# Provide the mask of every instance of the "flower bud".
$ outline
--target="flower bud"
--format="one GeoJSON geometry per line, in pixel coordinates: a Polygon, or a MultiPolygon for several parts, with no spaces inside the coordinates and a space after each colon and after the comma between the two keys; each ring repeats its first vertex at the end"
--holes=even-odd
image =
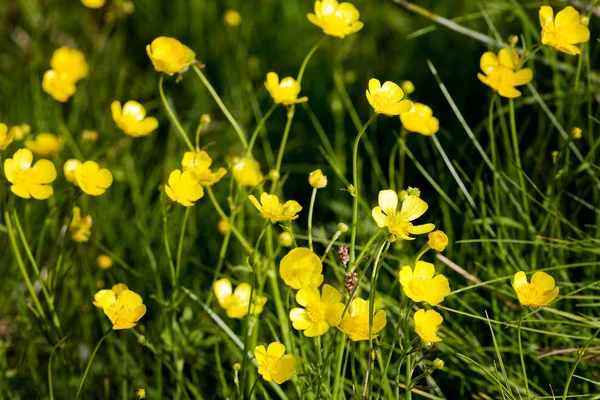
{"type": "Polygon", "coordinates": [[[438,252],[442,252],[448,244],[448,237],[442,230],[437,230],[428,234],[428,245],[434,250],[438,252]]]}
{"type": "Polygon", "coordinates": [[[309,178],[308,180],[310,185],[315,189],[320,189],[326,187],[327,183],[327,177],[322,173],[321,169],[318,169],[310,173],[309,178]]]}
{"type": "Polygon", "coordinates": [[[96,260],[98,265],[101,269],[105,270],[109,268],[113,265],[113,261],[112,258],[105,254],[100,254],[97,258],[96,260]]]}
{"type": "Polygon", "coordinates": [[[207,125],[211,123],[211,118],[209,114],[202,114],[200,121],[201,124],[203,125],[207,125]]]}
{"type": "Polygon", "coordinates": [[[218,222],[217,227],[218,231],[222,234],[225,235],[230,229],[230,224],[228,220],[224,219],[220,219],[218,222]]]}
{"type": "Polygon", "coordinates": [[[82,133],[82,140],[88,142],[96,142],[99,136],[98,132],[94,130],[84,130],[82,133]]]}
{"type": "Polygon", "coordinates": [[[279,243],[282,247],[291,247],[293,243],[293,239],[292,236],[289,232],[285,231],[280,234],[278,239],[279,243]]]}
{"type": "Polygon", "coordinates": [[[337,227],[340,232],[345,233],[349,230],[349,228],[347,224],[341,222],[339,223],[338,223],[337,227]]]}
{"type": "Polygon", "coordinates": [[[269,179],[275,181],[279,179],[280,177],[280,172],[276,170],[270,170],[268,174],[269,179]]]}
{"type": "Polygon", "coordinates": [[[518,44],[519,38],[517,35],[510,35],[508,39],[509,43],[510,43],[511,47],[515,47],[518,44]]]}
{"type": "Polygon", "coordinates": [[[585,16],[581,16],[580,21],[581,25],[585,26],[586,27],[588,26],[590,21],[589,17],[584,15],[585,16]]]}
{"type": "Polygon", "coordinates": [[[242,21],[241,15],[238,11],[231,9],[225,12],[223,16],[224,23],[230,27],[236,27],[240,25],[242,21]]]}
{"type": "Polygon", "coordinates": [[[443,369],[444,367],[444,361],[438,358],[437,358],[433,361],[432,365],[434,369],[443,369]]]}
{"type": "Polygon", "coordinates": [[[420,197],[421,193],[419,189],[418,188],[408,187],[407,192],[408,195],[413,195],[419,197],[420,197]]]}
{"type": "Polygon", "coordinates": [[[354,185],[350,184],[347,188],[347,190],[352,197],[355,197],[356,195],[356,187],[355,189],[354,185]]]}
{"type": "Polygon", "coordinates": [[[582,129],[578,127],[574,127],[572,130],[571,135],[572,133],[572,138],[576,140],[581,138],[582,136],[582,129]]]}
{"type": "Polygon", "coordinates": [[[415,88],[413,83],[411,81],[407,80],[401,83],[401,87],[404,92],[405,95],[409,95],[414,92],[415,88]]]}

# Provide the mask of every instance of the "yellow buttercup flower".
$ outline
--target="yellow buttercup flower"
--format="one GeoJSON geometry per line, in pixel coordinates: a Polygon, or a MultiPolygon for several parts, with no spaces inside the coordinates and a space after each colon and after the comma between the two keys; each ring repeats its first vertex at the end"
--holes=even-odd
{"type": "Polygon", "coordinates": [[[110,319],[113,325],[113,330],[129,329],[135,327],[137,323],[146,313],[146,308],[140,295],[130,290],[124,285],[125,289],[116,284],[111,290],[100,290],[95,296],[94,305],[102,309],[107,317],[110,319]]]}
{"type": "Polygon", "coordinates": [[[111,257],[105,254],[101,254],[97,257],[96,261],[99,267],[104,270],[108,269],[113,266],[113,261],[111,257]]]}
{"type": "Polygon", "coordinates": [[[71,233],[71,237],[74,241],[79,243],[88,242],[91,235],[92,217],[89,215],[82,219],[81,212],[79,207],[74,207],[72,220],[70,224],[69,229],[71,233]]]}
{"type": "Polygon", "coordinates": [[[74,83],[86,77],[88,73],[88,66],[83,53],[79,50],[66,47],[60,47],[59,49],[55,50],[50,62],[51,68],[58,73],[63,73],[72,79],[74,83]]]}
{"type": "Polygon", "coordinates": [[[95,161],[87,161],[77,166],[75,170],[75,182],[81,189],[85,193],[89,195],[97,196],[101,195],[112,185],[113,179],[112,173],[107,168],[101,168],[95,161]]]}
{"type": "Polygon", "coordinates": [[[514,279],[512,285],[519,298],[520,303],[524,306],[530,306],[535,308],[541,306],[546,306],[558,296],[559,288],[555,286],[555,281],[553,277],[546,273],[541,271],[534,273],[531,279],[531,283],[528,283],[525,272],[519,271],[514,275],[514,279]]]}
{"type": "Polygon", "coordinates": [[[175,170],[170,173],[167,186],[165,184],[165,192],[171,200],[177,202],[186,207],[193,206],[196,201],[203,197],[204,193],[204,189],[199,183],[198,179],[192,171],[185,171],[175,170]]]}
{"type": "Polygon", "coordinates": [[[391,190],[383,190],[379,192],[378,206],[372,209],[372,216],[376,223],[380,228],[387,227],[390,234],[405,240],[411,240],[415,239],[408,234],[416,235],[431,232],[436,226],[430,223],[421,225],[413,225],[412,221],[418,218],[424,214],[428,208],[428,204],[419,197],[415,195],[408,195],[402,203],[401,209],[397,211],[398,197],[395,191],[391,190]]]}
{"type": "Polygon", "coordinates": [[[220,219],[217,224],[217,228],[220,233],[224,235],[230,231],[231,227],[230,222],[226,219],[220,219]]]}
{"type": "Polygon", "coordinates": [[[291,376],[295,370],[296,361],[294,356],[290,354],[285,355],[285,346],[278,342],[274,342],[269,345],[267,349],[262,345],[258,346],[254,349],[254,353],[258,366],[258,373],[262,376],[264,380],[269,382],[274,381],[278,384],[281,384],[291,378],[291,376]]]}
{"type": "Polygon", "coordinates": [[[260,170],[260,164],[255,159],[247,157],[243,158],[236,157],[231,160],[231,168],[234,179],[242,186],[249,187],[254,187],[258,185],[263,181],[264,177],[260,170]]]}
{"type": "Polygon", "coordinates": [[[541,6],[539,13],[540,24],[542,28],[541,35],[541,39],[543,44],[553,47],[560,51],[570,55],[575,55],[580,54],[580,49],[573,44],[589,42],[590,36],[590,31],[582,22],[579,12],[571,6],[568,6],[554,16],[553,8],[549,6],[541,6]]]}
{"type": "Polygon", "coordinates": [[[574,127],[571,132],[571,137],[576,140],[581,138],[582,136],[582,129],[578,127],[574,127]]]}
{"type": "Polygon", "coordinates": [[[375,113],[393,116],[400,115],[411,110],[413,103],[409,100],[402,100],[404,96],[404,92],[398,85],[390,81],[386,81],[382,86],[379,80],[374,78],[369,80],[369,87],[366,92],[366,96],[375,113]]]}
{"type": "Polygon", "coordinates": [[[318,189],[326,187],[328,182],[326,177],[321,170],[322,169],[317,169],[309,174],[309,180],[308,178],[309,183],[313,188],[318,189]]]}
{"type": "Polygon", "coordinates": [[[437,305],[443,301],[444,297],[450,293],[449,283],[446,277],[442,275],[438,275],[434,277],[435,271],[434,265],[430,263],[422,261],[417,261],[414,272],[410,266],[404,266],[399,273],[399,279],[402,286],[403,290],[407,297],[416,302],[425,302],[433,306],[437,305]]]}
{"type": "Polygon", "coordinates": [[[414,317],[415,331],[424,342],[429,343],[440,342],[443,340],[436,334],[443,320],[442,316],[434,310],[426,310],[421,309],[414,313],[414,317]]]}
{"type": "Polygon", "coordinates": [[[448,243],[448,238],[446,234],[440,230],[428,233],[428,243],[429,247],[436,251],[440,252],[444,251],[448,243]]]}
{"type": "Polygon", "coordinates": [[[314,7],[314,14],[310,13],[307,16],[310,22],[322,29],[325,34],[341,38],[354,33],[362,29],[363,24],[360,20],[360,13],[351,3],[345,2],[340,3],[336,0],[316,0],[314,7]]]}
{"type": "Polygon", "coordinates": [[[499,51],[498,55],[491,52],[487,52],[483,54],[480,60],[480,67],[483,72],[477,75],[481,82],[489,86],[493,89],[498,92],[500,96],[507,98],[516,98],[521,96],[521,92],[514,87],[521,86],[530,82],[533,78],[533,73],[531,69],[527,68],[516,70],[520,60],[518,54],[513,49],[509,50],[504,48],[499,51]]]}
{"type": "Polygon", "coordinates": [[[202,151],[198,152],[185,152],[182,161],[182,166],[184,171],[192,171],[196,176],[201,186],[210,186],[218,182],[227,172],[224,168],[220,168],[215,172],[211,172],[210,167],[213,161],[206,151],[202,151]]]}
{"type": "Polygon", "coordinates": [[[436,133],[439,129],[439,123],[438,119],[434,117],[431,108],[426,105],[419,103],[414,103],[411,110],[400,115],[400,118],[404,128],[411,132],[419,133],[426,136],[430,136],[436,133]]]}
{"type": "Polygon", "coordinates": [[[266,297],[257,295],[257,292],[252,293],[252,304],[250,307],[250,297],[252,289],[250,285],[246,283],[239,284],[233,292],[231,282],[227,279],[223,278],[215,282],[213,289],[220,306],[225,309],[228,317],[233,318],[242,318],[248,314],[249,305],[251,315],[259,315],[263,310],[264,305],[267,301],[266,297]]]}
{"type": "Polygon", "coordinates": [[[97,307],[102,309],[106,306],[110,305],[114,295],[115,300],[123,291],[128,290],[127,284],[122,283],[114,284],[111,289],[105,289],[99,291],[95,294],[93,304],[97,307]]]}
{"type": "Polygon", "coordinates": [[[4,163],[4,172],[7,180],[12,184],[11,191],[16,195],[22,198],[28,199],[32,197],[39,200],[43,200],[49,198],[53,193],[53,188],[48,184],[53,182],[57,176],[57,172],[54,165],[51,161],[43,159],[38,161],[32,167],[33,155],[31,151],[27,149],[19,149],[13,156],[13,158],[6,159],[4,163]]]}
{"type": "Polygon", "coordinates": [[[28,139],[25,144],[27,148],[31,150],[34,154],[43,157],[53,157],[57,155],[62,149],[64,145],[65,141],[64,137],[55,135],[50,133],[39,133],[32,139],[28,139]]]}
{"type": "Polygon", "coordinates": [[[231,27],[236,27],[240,25],[242,21],[242,18],[239,12],[235,10],[231,9],[225,12],[223,16],[223,20],[225,24],[231,27]]]}
{"type": "Polygon", "coordinates": [[[309,99],[305,97],[298,98],[301,88],[300,83],[296,81],[293,77],[287,77],[279,81],[279,76],[274,72],[269,72],[267,75],[267,79],[264,84],[267,90],[276,104],[282,104],[286,106],[299,103],[305,102],[309,99]]]}
{"type": "Polygon", "coordinates": [[[95,9],[103,7],[105,4],[106,0],[81,0],[81,3],[85,6],[89,8],[95,9]]]}
{"type": "Polygon", "coordinates": [[[15,136],[15,132],[11,129],[9,132],[7,125],[0,123],[0,150],[3,150],[7,148],[13,141],[15,136]]]}
{"type": "Polygon", "coordinates": [[[283,221],[289,221],[298,218],[298,214],[302,209],[299,203],[293,200],[287,201],[282,205],[277,195],[267,193],[263,192],[260,197],[260,204],[254,195],[249,195],[248,197],[252,203],[259,211],[263,218],[270,219],[272,223],[283,221]]]}
{"type": "Polygon", "coordinates": [[[151,60],[156,71],[172,75],[178,72],[183,72],[195,61],[195,53],[188,47],[184,45],[176,39],[162,36],[153,40],[151,44],[146,47],[147,53],[151,60]]]}
{"type": "Polygon", "coordinates": [[[8,135],[10,136],[10,135],[14,136],[14,140],[19,141],[23,140],[31,131],[30,125],[26,124],[19,124],[21,125],[12,126],[9,131],[8,135]]]}
{"type": "Polygon", "coordinates": [[[74,159],[68,159],[63,166],[63,170],[65,177],[69,183],[70,182],[76,184],[76,180],[75,173],[76,169],[82,164],[80,160],[74,159]]]}
{"type": "Polygon", "coordinates": [[[74,94],[76,89],[74,80],[65,73],[52,70],[48,70],[43,74],[42,86],[43,90],[57,101],[61,102],[65,102],[74,94]]]}
{"type": "Polygon", "coordinates": [[[135,137],[147,136],[158,127],[158,122],[156,118],[152,117],[146,117],[146,110],[141,104],[135,101],[127,101],[121,108],[121,103],[118,101],[114,101],[111,105],[111,110],[113,119],[118,127],[125,133],[130,136],[135,137]]]}
{"type": "MultiPolygon", "coordinates": [[[[355,298],[351,302],[345,315],[339,327],[339,329],[343,332],[353,341],[369,340],[369,315],[370,301],[359,298],[355,298]]],[[[373,316],[373,325],[371,331],[373,339],[386,326],[386,312],[383,310],[378,310],[373,316]]]]}
{"type": "Polygon", "coordinates": [[[293,326],[297,330],[303,330],[305,336],[310,337],[321,336],[327,332],[330,327],[334,327],[339,325],[341,321],[341,317],[345,307],[341,300],[341,293],[331,286],[326,284],[323,287],[321,296],[317,287],[311,286],[306,286],[300,289],[296,295],[296,302],[306,308],[293,308],[290,312],[289,316],[293,326]]]}
{"type": "Polygon", "coordinates": [[[317,287],[321,285],[323,278],[322,272],[323,266],[319,257],[308,248],[299,247],[292,250],[285,255],[280,262],[279,273],[286,285],[294,289],[300,289],[305,285],[317,287]]]}
{"type": "Polygon", "coordinates": [[[136,394],[138,400],[147,398],[146,397],[146,393],[144,388],[139,388],[135,390],[135,394],[136,394]]]}

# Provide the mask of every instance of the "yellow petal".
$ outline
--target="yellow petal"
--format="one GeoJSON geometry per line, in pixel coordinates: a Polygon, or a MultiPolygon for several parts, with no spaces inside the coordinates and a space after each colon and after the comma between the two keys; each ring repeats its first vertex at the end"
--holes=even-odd
{"type": "Polygon", "coordinates": [[[322,293],[321,300],[322,301],[326,303],[334,304],[339,303],[341,299],[341,295],[339,291],[337,290],[332,286],[328,284],[325,284],[322,289],[322,293]]]}
{"type": "Polygon", "coordinates": [[[543,290],[544,292],[553,290],[555,286],[555,281],[553,277],[543,271],[539,271],[534,273],[531,279],[531,284],[536,286],[543,290]]]}
{"type": "Polygon", "coordinates": [[[232,287],[231,282],[227,279],[223,278],[215,282],[213,289],[216,297],[221,307],[225,306],[226,302],[232,293],[232,287]]]}
{"type": "Polygon", "coordinates": [[[576,9],[571,6],[568,6],[556,14],[555,20],[554,22],[557,29],[563,28],[561,29],[571,28],[575,26],[580,24],[580,14],[576,9]]]}
{"type": "Polygon", "coordinates": [[[402,204],[401,211],[407,214],[408,220],[411,221],[415,220],[426,212],[428,208],[428,204],[423,200],[419,197],[414,195],[409,195],[402,204]]]}
{"type": "Polygon", "coordinates": [[[521,271],[520,271],[516,273],[515,274],[513,280],[513,287],[517,290],[528,284],[527,278],[525,272],[521,271]]]}
{"type": "Polygon", "coordinates": [[[418,225],[414,225],[406,230],[408,231],[408,232],[414,235],[416,235],[428,233],[434,230],[435,229],[435,225],[430,223],[426,224],[418,225]]]}
{"type": "Polygon", "coordinates": [[[411,267],[409,266],[405,266],[400,270],[399,274],[399,278],[400,282],[403,286],[408,285],[408,284],[413,278],[413,272],[411,267]]]}
{"type": "Polygon", "coordinates": [[[418,261],[415,266],[413,277],[415,279],[419,279],[428,280],[433,277],[435,272],[435,268],[433,264],[428,262],[422,261],[418,261]]]}
{"type": "Polygon", "coordinates": [[[378,203],[381,208],[384,212],[388,210],[396,210],[398,202],[398,196],[394,190],[380,190],[378,198],[378,203]]]}
{"type": "Polygon", "coordinates": [[[308,317],[306,309],[302,308],[293,308],[290,312],[289,317],[295,330],[304,330],[308,328],[312,323],[308,317]]]}
{"type": "Polygon", "coordinates": [[[481,56],[480,61],[480,67],[481,69],[486,75],[494,69],[499,65],[499,61],[497,55],[492,52],[486,52],[481,56]]]}
{"type": "Polygon", "coordinates": [[[376,207],[372,209],[372,216],[376,223],[380,228],[387,226],[388,216],[384,214],[381,206],[376,206],[376,207]]]}
{"type": "Polygon", "coordinates": [[[320,297],[318,289],[316,287],[308,286],[299,290],[296,295],[296,302],[301,305],[306,307],[310,305],[320,301],[320,297]]]}
{"type": "Polygon", "coordinates": [[[552,7],[548,6],[541,6],[539,12],[539,17],[542,28],[544,28],[553,23],[554,19],[554,15],[552,7]]]}
{"type": "Polygon", "coordinates": [[[267,350],[267,354],[272,357],[276,357],[278,358],[282,357],[285,353],[285,346],[282,344],[278,342],[273,342],[268,346],[267,350]]]}

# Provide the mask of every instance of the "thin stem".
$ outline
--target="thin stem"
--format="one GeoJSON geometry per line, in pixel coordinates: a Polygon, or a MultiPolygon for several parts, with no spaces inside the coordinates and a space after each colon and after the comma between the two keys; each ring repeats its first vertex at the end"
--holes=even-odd
{"type": "Polygon", "coordinates": [[[170,248],[168,237],[168,221],[167,212],[163,207],[163,239],[169,263],[172,286],[174,291],[176,279],[176,272],[170,248]]]}
{"type": "Polygon", "coordinates": [[[295,113],[295,103],[288,107],[287,119],[282,138],[278,154],[275,168],[275,172],[271,188],[271,193],[275,193],[277,183],[279,179],[280,171],[284,153],[288,138],[291,126],[295,113]]]}
{"type": "Polygon", "coordinates": [[[528,380],[526,370],[521,339],[521,330],[522,322],[524,318],[526,312],[526,308],[523,308],[519,321],[517,330],[518,340],[519,351],[522,370],[524,380],[525,384],[527,400],[531,398],[529,390],[528,380]]]}
{"type": "MultiPolygon", "coordinates": [[[[384,241],[380,247],[374,262],[372,276],[370,286],[369,319],[369,354],[368,356],[369,370],[372,370],[373,366],[374,357],[373,356],[373,335],[372,330],[373,328],[374,308],[376,289],[376,283],[378,275],[378,269],[380,261],[384,252],[386,252],[389,246],[389,241],[384,241]]],[[[364,383],[368,388],[368,394],[370,399],[372,387],[372,381],[371,376],[368,376],[369,382],[364,383]]]]}
{"type": "Polygon", "coordinates": [[[345,367],[342,371],[342,365],[344,356],[346,340],[346,336],[344,334],[337,345],[336,362],[334,372],[334,376],[333,391],[332,399],[338,399],[340,389],[343,384],[343,376],[345,376],[345,367]],[[342,382],[339,381],[342,380],[342,382]]]}
{"type": "Polygon", "coordinates": [[[159,91],[160,96],[164,106],[172,122],[188,147],[193,153],[195,150],[193,145],[188,137],[188,136],[176,117],[172,109],[168,103],[164,93],[163,86],[164,74],[161,74],[158,85],[159,91]]]}
{"type": "Polygon", "coordinates": [[[183,221],[180,234],[177,253],[175,275],[177,287],[179,281],[182,258],[183,246],[185,233],[187,225],[188,219],[190,213],[191,207],[187,207],[185,212],[183,221]]]}
{"type": "Polygon", "coordinates": [[[91,365],[100,346],[107,336],[113,331],[112,326],[111,329],[106,332],[101,338],[98,342],[89,360],[81,380],[75,397],[79,398],[79,397],[87,376],[91,367],[91,365]]]}
{"type": "Polygon", "coordinates": [[[525,214],[527,220],[526,222],[531,226],[530,222],[529,205],[527,197],[524,174],[522,167],[516,125],[515,117],[514,100],[509,98],[509,113],[511,133],[513,148],[514,155],[516,164],[518,170],[519,182],[521,188],[523,203],[525,214]]]}
{"type": "Polygon", "coordinates": [[[316,392],[316,399],[320,399],[320,393],[322,384],[323,364],[322,354],[321,347],[321,338],[322,337],[318,336],[314,338],[315,350],[317,357],[317,369],[316,392]]]}
{"type": "Polygon", "coordinates": [[[327,37],[327,35],[324,35],[313,47],[309,52],[305,58],[301,66],[297,79],[298,84],[302,84],[301,83],[305,70],[310,59],[327,37]]]}
{"type": "Polygon", "coordinates": [[[309,209],[308,222],[308,231],[309,243],[309,247],[311,251],[313,250],[312,229],[313,210],[317,192],[318,188],[313,188],[309,209]]]}
{"type": "Polygon", "coordinates": [[[578,357],[573,366],[571,370],[567,381],[564,389],[562,399],[565,400],[567,399],[568,391],[572,378],[579,363],[584,355],[586,350],[592,342],[600,333],[600,328],[594,334],[588,341],[583,348],[578,351],[578,357]]]}
{"type": "Polygon", "coordinates": [[[196,152],[200,152],[200,138],[202,130],[202,129],[204,125],[201,120],[201,122],[198,125],[195,135],[195,148],[196,152]]]}
{"type": "Polygon", "coordinates": [[[251,137],[246,153],[247,155],[251,155],[255,142],[261,130],[264,126],[266,122],[270,117],[274,110],[277,108],[278,104],[275,103],[261,119],[255,129],[251,137]]]}
{"type": "MultiPolygon", "coordinates": [[[[405,190],[404,184],[405,172],[405,157],[406,155],[405,146],[399,146],[399,163],[398,186],[398,191],[405,190]]],[[[403,126],[401,129],[400,140],[402,143],[406,143],[407,130],[403,126]]]]}
{"type": "Polygon", "coordinates": [[[426,244],[419,252],[415,258],[414,264],[416,267],[416,265],[424,254],[431,248],[429,245],[430,244],[426,244]]]}
{"type": "Polygon", "coordinates": [[[205,188],[205,189],[208,194],[211,201],[215,209],[222,219],[228,221],[231,231],[238,240],[242,246],[243,246],[247,253],[252,254],[253,252],[253,248],[239,231],[233,224],[229,217],[225,213],[219,204],[215,197],[211,187],[209,186],[205,188]]]}
{"type": "Polygon", "coordinates": [[[323,254],[321,258],[321,261],[324,261],[332,247],[335,242],[341,236],[342,232],[338,230],[338,231],[335,232],[332,238],[329,242],[324,253],[323,254]]]}

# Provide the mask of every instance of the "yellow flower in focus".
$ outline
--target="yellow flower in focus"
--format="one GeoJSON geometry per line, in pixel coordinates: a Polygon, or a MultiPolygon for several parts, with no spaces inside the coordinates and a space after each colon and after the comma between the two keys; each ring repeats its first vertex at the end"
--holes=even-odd
{"type": "Polygon", "coordinates": [[[341,317],[345,307],[341,300],[341,293],[331,286],[327,284],[322,287],[322,295],[320,295],[317,287],[311,286],[306,286],[297,291],[296,298],[297,303],[306,308],[293,308],[290,312],[289,317],[295,330],[303,330],[305,336],[310,337],[321,336],[327,332],[330,327],[338,326],[341,321],[341,317]]]}
{"type": "Polygon", "coordinates": [[[326,187],[328,182],[326,177],[321,170],[322,169],[317,169],[309,174],[309,180],[308,178],[309,183],[313,188],[318,189],[326,187]]]}
{"type": "Polygon", "coordinates": [[[64,73],[52,70],[48,70],[43,74],[42,86],[43,90],[57,101],[61,102],[65,102],[74,94],[76,89],[74,80],[71,77],[64,73]]]}
{"type": "Polygon", "coordinates": [[[95,161],[86,161],[75,168],[75,182],[81,189],[85,193],[89,195],[97,196],[101,195],[112,185],[113,179],[112,173],[107,168],[101,168],[95,161]]]}
{"type": "Polygon", "coordinates": [[[282,104],[287,106],[308,101],[307,97],[298,98],[301,88],[300,84],[292,77],[287,77],[279,81],[279,76],[274,72],[269,72],[267,75],[267,79],[264,84],[267,90],[276,104],[282,104]]]}
{"type": "Polygon", "coordinates": [[[99,308],[104,309],[105,307],[110,305],[112,301],[117,299],[119,295],[129,288],[123,283],[119,283],[114,285],[113,285],[111,289],[107,289],[101,290],[96,293],[94,297],[93,305],[99,308]]]}
{"type": "Polygon", "coordinates": [[[107,0],[81,0],[81,3],[85,6],[89,8],[96,9],[103,7],[106,1],[107,0]]]}
{"type": "Polygon", "coordinates": [[[298,214],[302,209],[299,203],[293,200],[287,201],[282,205],[277,195],[267,193],[263,192],[260,197],[260,204],[254,195],[249,195],[248,197],[252,203],[259,211],[263,218],[270,219],[271,223],[274,223],[282,221],[289,221],[298,218],[298,214]]]}
{"type": "Polygon", "coordinates": [[[215,282],[213,289],[220,306],[225,309],[228,317],[233,318],[242,318],[248,314],[249,305],[251,315],[259,315],[263,310],[264,305],[267,301],[267,297],[257,296],[256,292],[252,293],[252,304],[250,307],[250,297],[252,289],[250,285],[246,283],[239,284],[233,292],[232,285],[228,279],[223,278],[215,282]]]}
{"type": "Polygon", "coordinates": [[[63,170],[65,177],[69,183],[70,182],[76,184],[76,180],[75,173],[76,169],[82,164],[80,160],[74,159],[68,159],[63,166],[63,170]]]}
{"type": "Polygon", "coordinates": [[[218,222],[217,227],[218,231],[222,234],[224,235],[229,231],[231,227],[229,221],[225,219],[220,219],[218,222]]]}
{"type": "Polygon", "coordinates": [[[74,241],[79,243],[88,242],[91,235],[92,217],[89,215],[82,219],[81,211],[79,207],[74,207],[72,220],[69,227],[71,234],[71,236],[74,241]]]}
{"type": "Polygon", "coordinates": [[[448,238],[446,234],[440,230],[428,233],[428,243],[429,247],[438,252],[444,251],[448,244],[448,238]]]}
{"type": "Polygon", "coordinates": [[[541,271],[534,273],[531,279],[531,283],[528,283],[525,272],[519,271],[514,275],[514,279],[512,285],[519,298],[520,303],[524,306],[530,306],[535,308],[541,306],[546,306],[558,296],[559,288],[555,286],[555,281],[553,277],[546,273],[541,271]]]}
{"type": "Polygon", "coordinates": [[[236,27],[240,25],[242,21],[242,18],[239,12],[235,10],[231,9],[225,12],[223,16],[223,20],[225,24],[231,27],[236,27]]]}
{"type": "Polygon", "coordinates": [[[13,158],[6,159],[4,163],[4,172],[7,180],[12,184],[11,189],[12,193],[22,198],[28,199],[32,197],[39,200],[43,200],[49,198],[53,193],[53,188],[48,184],[53,182],[57,176],[57,172],[54,165],[51,161],[43,159],[38,161],[32,167],[33,155],[31,151],[27,149],[19,149],[13,156],[13,158]]]}
{"type": "Polygon", "coordinates": [[[426,105],[419,103],[414,103],[411,110],[400,115],[400,118],[404,128],[411,132],[419,133],[426,136],[430,136],[436,133],[439,129],[439,123],[438,119],[434,117],[431,108],[426,105]]]}
{"type": "Polygon", "coordinates": [[[316,0],[314,7],[314,14],[310,13],[306,15],[310,22],[322,29],[325,34],[341,38],[354,33],[362,29],[363,24],[360,20],[360,12],[351,3],[345,2],[340,3],[336,0],[316,0]]]}
{"type": "Polygon", "coordinates": [[[152,117],[146,117],[146,110],[141,104],[135,101],[127,101],[121,108],[121,103],[118,101],[114,101],[111,105],[111,110],[113,119],[118,127],[125,133],[130,136],[135,137],[147,136],[158,127],[158,122],[156,118],[152,117]]]}
{"type": "Polygon", "coordinates": [[[379,80],[374,78],[369,80],[369,88],[366,92],[366,96],[375,113],[393,116],[400,115],[411,110],[413,103],[409,100],[402,100],[404,96],[404,92],[398,85],[390,81],[386,81],[382,86],[379,80]]]}
{"type": "Polygon", "coordinates": [[[421,309],[414,313],[414,317],[415,331],[424,342],[428,343],[441,342],[441,338],[437,336],[437,332],[443,320],[442,316],[434,310],[426,310],[421,309]]]}
{"type": "Polygon", "coordinates": [[[15,133],[12,128],[9,132],[7,125],[0,123],[0,150],[3,150],[7,148],[13,141],[15,136],[15,133]]]}
{"type": "Polygon", "coordinates": [[[280,262],[279,273],[286,285],[294,289],[301,289],[304,285],[319,287],[324,279],[322,274],[323,266],[319,257],[308,248],[300,247],[292,250],[285,255],[280,262]]]}
{"type": "Polygon", "coordinates": [[[581,21],[579,12],[571,6],[568,6],[554,16],[553,8],[549,6],[541,6],[539,12],[540,23],[542,28],[541,35],[541,39],[543,44],[553,47],[560,51],[570,55],[575,55],[580,54],[580,49],[573,44],[589,42],[590,36],[590,31],[581,21]]]}
{"type": "Polygon", "coordinates": [[[293,238],[290,232],[284,231],[279,235],[278,240],[279,245],[283,247],[291,247],[293,244],[293,238]]]}
{"type": "Polygon", "coordinates": [[[285,346],[278,342],[274,342],[269,345],[267,349],[262,345],[258,346],[254,349],[254,353],[258,366],[258,373],[262,376],[264,380],[269,382],[274,381],[278,384],[281,384],[290,379],[292,374],[295,370],[296,361],[294,356],[290,354],[285,355],[285,346]]]}
{"type": "Polygon", "coordinates": [[[533,73],[531,69],[527,68],[516,70],[519,63],[519,57],[516,51],[504,48],[499,51],[498,55],[491,52],[487,52],[483,54],[480,60],[480,67],[483,72],[477,75],[481,82],[482,82],[498,92],[500,96],[507,98],[517,98],[521,96],[521,92],[514,87],[521,86],[530,82],[533,78],[533,73]]]}
{"type": "Polygon", "coordinates": [[[151,44],[146,47],[147,53],[151,60],[156,71],[172,75],[178,72],[184,72],[195,60],[195,53],[188,47],[184,45],[176,39],[162,36],[153,40],[151,44]]]}
{"type": "Polygon", "coordinates": [[[258,185],[263,181],[264,177],[260,170],[260,164],[254,159],[248,157],[242,158],[234,157],[231,164],[233,177],[241,186],[250,187],[254,187],[258,185]]]}
{"type": "Polygon", "coordinates": [[[202,151],[198,152],[185,152],[182,162],[183,171],[192,171],[196,176],[201,186],[210,186],[218,182],[227,172],[224,168],[220,168],[215,172],[211,172],[210,167],[213,161],[206,151],[202,151]]]}
{"type": "Polygon", "coordinates": [[[112,290],[100,290],[94,297],[94,305],[102,309],[107,317],[110,319],[113,325],[113,330],[129,329],[135,327],[138,320],[142,318],[146,312],[146,308],[141,297],[136,293],[127,289],[124,284],[114,285],[112,290]]]}
{"type": "Polygon", "coordinates": [[[135,394],[136,394],[138,400],[145,399],[146,397],[146,393],[144,388],[139,388],[135,390],[135,394]]]}
{"type": "Polygon", "coordinates": [[[23,140],[31,131],[30,125],[26,124],[19,124],[21,125],[12,126],[9,131],[8,135],[10,136],[10,135],[14,136],[14,140],[19,141],[23,140]]]}
{"type": "Polygon", "coordinates": [[[167,186],[165,184],[165,192],[171,200],[177,202],[186,207],[192,207],[196,201],[203,197],[204,193],[204,188],[200,185],[196,176],[192,171],[183,171],[183,173],[179,170],[175,170],[170,173],[167,186]]]}
{"type": "Polygon", "coordinates": [[[391,190],[383,190],[379,192],[378,206],[372,209],[372,216],[376,223],[380,228],[387,227],[390,234],[405,240],[414,240],[409,234],[417,235],[431,232],[436,226],[430,223],[421,225],[413,225],[412,222],[424,214],[428,208],[428,204],[419,197],[415,195],[408,195],[402,203],[401,209],[397,211],[398,197],[395,191],[391,190]]]}
{"type": "Polygon", "coordinates": [[[65,141],[64,137],[55,135],[50,133],[39,133],[32,139],[28,139],[25,144],[27,148],[31,150],[34,154],[43,157],[53,157],[57,155],[62,149],[64,145],[65,141]]]}
{"type": "Polygon", "coordinates": [[[88,66],[83,53],[79,50],[66,47],[60,47],[59,49],[55,50],[50,62],[51,68],[58,73],[65,73],[75,83],[87,76],[88,72],[88,66]]]}
{"type": "Polygon", "coordinates": [[[438,275],[434,277],[435,271],[434,265],[430,263],[422,261],[417,261],[414,272],[410,266],[404,266],[399,273],[399,280],[407,297],[416,302],[425,302],[433,306],[441,303],[450,292],[449,283],[447,279],[444,275],[438,275]]]}
{"type": "MultiPolygon", "coordinates": [[[[339,329],[343,332],[353,341],[369,340],[369,315],[370,301],[359,298],[353,299],[348,308],[348,311],[345,315],[339,327],[339,329]]],[[[373,339],[386,326],[386,312],[383,310],[378,310],[373,316],[373,325],[371,331],[373,339]]]]}
{"type": "Polygon", "coordinates": [[[108,269],[113,266],[113,262],[112,258],[105,254],[101,254],[97,257],[96,261],[99,267],[104,270],[108,269]]]}
{"type": "Polygon", "coordinates": [[[576,140],[581,138],[582,136],[582,129],[578,127],[574,127],[572,130],[571,134],[572,138],[576,140]]]}

